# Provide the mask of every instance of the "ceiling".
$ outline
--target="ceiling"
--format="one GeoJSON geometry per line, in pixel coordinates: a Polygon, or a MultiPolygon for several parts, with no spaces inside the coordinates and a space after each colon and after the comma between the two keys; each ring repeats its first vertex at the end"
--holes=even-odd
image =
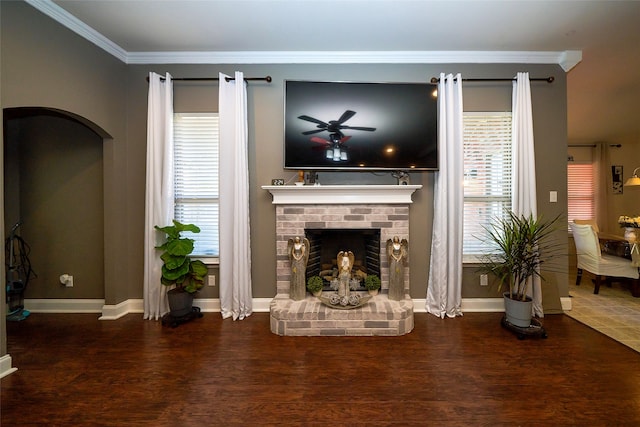
{"type": "Polygon", "coordinates": [[[567,70],[569,142],[585,142],[631,140],[640,143],[640,5],[640,1],[478,1],[389,0],[94,0],[25,0],[128,63],[177,63],[214,62],[217,58],[230,63],[321,62],[374,61],[401,62],[522,62],[559,63],[567,70]]]}

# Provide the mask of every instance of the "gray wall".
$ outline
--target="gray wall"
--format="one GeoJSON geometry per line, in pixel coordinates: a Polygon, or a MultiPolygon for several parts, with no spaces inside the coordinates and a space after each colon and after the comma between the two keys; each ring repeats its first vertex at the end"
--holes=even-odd
{"type": "MultiPolygon", "coordinates": [[[[513,77],[517,71],[529,71],[533,77],[555,76],[554,84],[534,83],[532,89],[538,175],[539,211],[547,217],[566,211],[566,76],[560,67],[554,65],[402,64],[334,65],[126,65],[22,2],[1,2],[2,46],[1,107],[40,106],[58,108],[87,118],[91,124],[111,136],[103,142],[104,192],[104,297],[107,304],[116,304],[131,298],[142,298],[142,244],[143,230],[147,84],[145,78],[149,71],[170,72],[176,77],[215,76],[221,71],[231,74],[237,69],[249,76],[273,76],[273,83],[251,82],[248,90],[250,139],[249,144],[253,296],[267,298],[275,294],[275,212],[269,193],[259,188],[275,177],[289,178],[294,172],[282,170],[283,106],[283,80],[288,79],[378,81],[426,81],[442,72],[461,72],[464,77],[513,77]],[[558,191],[558,203],[548,204],[550,190],[558,191]]],[[[423,298],[426,294],[431,234],[433,195],[433,173],[412,173],[412,183],[423,184],[423,189],[415,194],[411,210],[410,260],[412,273],[410,287],[412,298],[423,298]]],[[[511,101],[510,83],[490,84],[465,84],[464,97],[466,110],[509,110],[511,101]]],[[[176,111],[217,111],[217,89],[215,85],[176,83],[176,111]]],[[[567,296],[566,265],[548,278],[548,295],[556,297],[544,301],[547,312],[560,309],[557,295],[567,296]]],[[[320,174],[321,183],[346,182],[350,183],[395,182],[390,176],[377,177],[368,173],[324,173],[320,174]]],[[[495,290],[479,287],[476,270],[469,266],[464,273],[463,297],[496,296],[495,290]]],[[[217,288],[205,288],[202,297],[217,297],[217,288]]]]}
{"type": "Polygon", "coordinates": [[[1,2],[1,75],[2,97],[1,102],[3,109],[15,107],[47,107],[76,114],[85,118],[87,125],[106,138],[103,143],[103,196],[105,229],[110,231],[104,234],[104,290],[102,294],[109,305],[140,295],[137,285],[132,285],[129,248],[135,243],[130,242],[127,236],[131,213],[127,207],[126,191],[130,166],[127,160],[127,146],[125,138],[126,120],[126,65],[57,23],[23,2],[1,2]]]}
{"type": "MultiPolygon", "coordinates": [[[[273,83],[251,82],[248,87],[250,183],[253,296],[269,298],[275,294],[275,213],[270,194],[260,188],[276,177],[289,178],[296,172],[282,169],[283,111],[283,81],[289,79],[400,82],[426,81],[442,72],[460,72],[466,78],[495,77],[512,77],[519,71],[528,70],[532,77],[554,76],[557,80],[553,84],[533,82],[532,91],[537,161],[544,173],[538,173],[538,210],[547,218],[566,212],[566,76],[558,65],[480,65],[458,64],[428,65],[412,64],[316,65],[138,65],[129,67],[128,80],[129,106],[128,143],[141,149],[135,153],[137,162],[143,162],[144,150],[147,83],[144,78],[150,70],[162,74],[168,72],[175,77],[214,77],[221,71],[229,75],[238,68],[248,77],[272,76],[273,83]],[[558,191],[558,203],[548,203],[550,190],[558,191]]],[[[428,273],[433,206],[433,172],[411,173],[411,183],[423,184],[423,189],[414,194],[414,202],[411,206],[410,241],[411,280],[410,289],[412,298],[425,298],[428,273]]],[[[469,83],[464,85],[465,111],[511,111],[512,84],[506,83],[469,83]]],[[[175,111],[217,111],[217,83],[188,83],[174,82],[175,111]]],[[[559,295],[566,296],[568,292],[566,282],[567,269],[565,260],[544,276],[549,280],[545,285],[545,309],[549,312],[560,311],[559,295]]],[[[320,172],[319,177],[321,183],[396,183],[389,173],[382,177],[363,172],[320,172]]],[[[476,267],[468,266],[464,273],[463,298],[497,296],[495,288],[480,288],[476,267]]],[[[566,233],[560,232],[559,239],[566,242],[566,233]]],[[[135,182],[142,183],[142,170],[135,182]]],[[[136,190],[142,194],[143,188],[141,184],[136,190]]]]}

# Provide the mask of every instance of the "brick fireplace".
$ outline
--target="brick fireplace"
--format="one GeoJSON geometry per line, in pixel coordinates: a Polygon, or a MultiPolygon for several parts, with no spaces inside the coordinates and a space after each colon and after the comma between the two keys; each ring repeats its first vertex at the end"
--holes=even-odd
{"type": "Polygon", "coordinates": [[[271,332],[281,335],[400,335],[408,333],[413,329],[413,305],[408,292],[410,270],[408,264],[405,270],[405,300],[393,301],[387,298],[389,274],[386,252],[386,242],[395,236],[409,238],[409,209],[412,193],[422,187],[418,185],[405,186],[397,185],[364,185],[330,186],[264,186],[273,196],[273,202],[276,206],[276,233],[277,293],[271,304],[271,332]],[[297,236],[304,236],[306,231],[320,229],[345,230],[379,230],[380,242],[379,267],[382,284],[381,292],[362,307],[350,310],[337,310],[326,306],[309,294],[303,301],[293,301],[289,297],[291,271],[287,251],[287,240],[297,236]]]}

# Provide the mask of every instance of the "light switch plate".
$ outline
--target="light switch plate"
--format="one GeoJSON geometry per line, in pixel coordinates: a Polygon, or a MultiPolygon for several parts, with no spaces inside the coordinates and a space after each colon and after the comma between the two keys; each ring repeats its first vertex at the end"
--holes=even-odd
{"type": "Polygon", "coordinates": [[[488,286],[488,278],[487,274],[481,274],[480,277],[480,286],[488,286]]]}

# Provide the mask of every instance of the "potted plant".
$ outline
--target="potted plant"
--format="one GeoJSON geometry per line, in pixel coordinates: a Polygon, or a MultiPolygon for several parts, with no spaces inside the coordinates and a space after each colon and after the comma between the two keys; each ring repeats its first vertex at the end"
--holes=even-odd
{"type": "Polygon", "coordinates": [[[182,237],[181,233],[187,231],[199,234],[200,228],[192,224],[183,224],[173,219],[173,225],[161,227],[155,225],[156,229],[166,234],[166,242],[155,248],[163,251],[160,257],[163,262],[161,280],[161,284],[174,287],[167,293],[172,317],[179,317],[184,316],[192,311],[193,298],[195,293],[203,287],[205,278],[208,273],[208,267],[200,260],[194,260],[189,257],[194,248],[194,239],[182,237]]]}
{"type": "Polygon", "coordinates": [[[364,284],[366,288],[371,295],[377,295],[378,292],[381,286],[381,282],[380,278],[376,275],[367,275],[365,279],[364,284]]]}
{"type": "Polygon", "coordinates": [[[322,293],[323,285],[323,279],[319,276],[312,276],[308,278],[307,283],[307,288],[313,295],[317,297],[318,296],[322,293]]]}
{"type": "Polygon", "coordinates": [[[493,250],[481,257],[481,268],[482,272],[494,275],[498,281],[500,290],[507,288],[503,295],[505,303],[505,313],[507,322],[519,327],[528,327],[531,323],[531,312],[532,299],[526,295],[531,278],[537,276],[543,279],[540,272],[542,264],[556,254],[560,244],[551,239],[559,216],[550,221],[545,221],[532,215],[526,216],[519,216],[510,211],[507,217],[498,220],[490,226],[485,228],[488,234],[487,246],[493,250]]]}

